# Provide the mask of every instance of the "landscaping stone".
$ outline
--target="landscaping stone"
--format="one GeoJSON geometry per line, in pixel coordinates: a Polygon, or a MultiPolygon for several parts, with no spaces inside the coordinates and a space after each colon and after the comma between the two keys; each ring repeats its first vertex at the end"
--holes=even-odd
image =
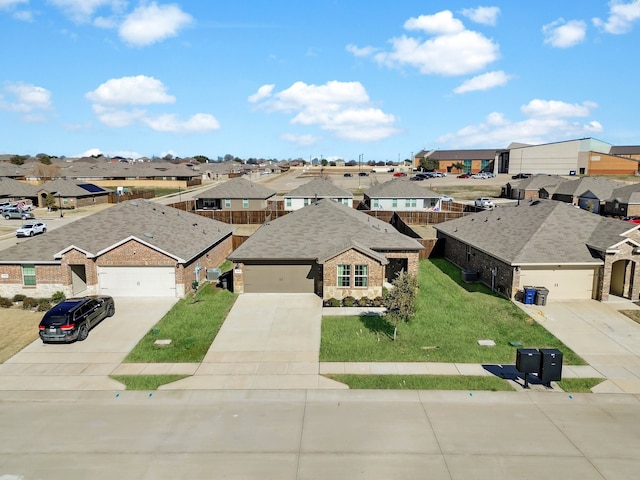
{"type": "Polygon", "coordinates": [[[159,339],[155,341],[154,344],[158,346],[168,346],[171,344],[172,340],[170,339],[159,339]]]}
{"type": "Polygon", "coordinates": [[[485,339],[486,340],[478,340],[478,344],[482,346],[491,346],[491,347],[495,346],[495,342],[493,340],[489,340],[485,339]]]}

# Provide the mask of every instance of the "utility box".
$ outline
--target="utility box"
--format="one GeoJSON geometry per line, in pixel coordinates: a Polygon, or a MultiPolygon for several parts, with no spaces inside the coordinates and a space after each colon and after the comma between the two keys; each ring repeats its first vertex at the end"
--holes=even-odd
{"type": "Polygon", "coordinates": [[[473,283],[478,281],[479,276],[479,272],[475,270],[467,269],[466,270],[462,270],[462,280],[466,283],[473,283]]]}
{"type": "Polygon", "coordinates": [[[535,349],[522,348],[517,350],[516,363],[516,368],[519,372],[524,373],[537,373],[540,371],[541,359],[541,352],[535,349]]]}
{"type": "Polygon", "coordinates": [[[207,269],[206,272],[206,277],[208,281],[213,281],[218,280],[222,273],[220,269],[216,268],[212,269],[207,269]]]}
{"type": "Polygon", "coordinates": [[[539,378],[542,383],[549,387],[551,381],[561,381],[563,356],[562,352],[556,349],[539,349],[541,356],[539,378]]]}

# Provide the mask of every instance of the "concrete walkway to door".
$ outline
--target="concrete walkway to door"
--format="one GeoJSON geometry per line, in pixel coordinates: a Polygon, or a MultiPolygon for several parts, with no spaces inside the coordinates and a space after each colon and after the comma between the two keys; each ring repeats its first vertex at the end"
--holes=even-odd
{"type": "Polygon", "coordinates": [[[322,300],[314,294],[241,294],[236,301],[205,357],[193,376],[161,387],[167,389],[345,389],[345,385],[319,375],[319,358],[322,312],[322,300]]]}

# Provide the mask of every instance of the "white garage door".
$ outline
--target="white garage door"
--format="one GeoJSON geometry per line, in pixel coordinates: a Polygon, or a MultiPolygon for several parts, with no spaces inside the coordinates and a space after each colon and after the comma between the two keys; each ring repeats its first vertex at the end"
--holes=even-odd
{"type": "Polygon", "coordinates": [[[176,297],[175,271],[173,267],[98,267],[98,272],[100,289],[100,293],[116,297],[121,296],[125,297],[164,296],[176,297]]]}
{"type": "Polygon", "coordinates": [[[532,269],[522,268],[520,272],[520,283],[521,289],[527,286],[545,287],[549,290],[548,299],[555,300],[591,299],[593,291],[594,268],[582,269],[565,269],[561,268],[553,269],[532,269]]]}

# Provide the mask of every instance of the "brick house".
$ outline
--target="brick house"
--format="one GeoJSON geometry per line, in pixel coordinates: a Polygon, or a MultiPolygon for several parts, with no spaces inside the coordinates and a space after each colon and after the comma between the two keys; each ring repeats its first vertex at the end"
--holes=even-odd
{"type": "Polygon", "coordinates": [[[640,295],[640,240],[639,225],[599,216],[563,203],[547,200],[537,200],[530,202],[521,202],[519,206],[504,206],[435,225],[439,242],[444,243],[444,257],[466,272],[474,272],[480,282],[512,299],[526,286],[547,287],[549,300],[608,299],[611,294],[637,301],[640,295]]]}
{"type": "Polygon", "coordinates": [[[67,297],[88,294],[106,294],[114,296],[170,296],[181,297],[191,290],[193,281],[204,281],[207,269],[218,267],[232,250],[232,227],[224,223],[147,201],[126,201],[44,234],[31,238],[0,252],[0,295],[8,297],[19,294],[35,297],[48,297],[61,290],[67,297]]]}
{"type": "Polygon", "coordinates": [[[242,177],[235,177],[217,185],[198,194],[195,198],[195,209],[224,210],[228,211],[257,210],[265,210],[268,206],[268,201],[276,195],[275,191],[257,183],[252,182],[242,177]]]}
{"type": "Polygon", "coordinates": [[[91,183],[67,179],[60,178],[46,183],[38,187],[37,192],[39,198],[38,205],[45,206],[45,199],[49,196],[53,197],[58,208],[67,209],[104,203],[108,203],[108,196],[111,191],[91,183]]]}
{"type": "Polygon", "coordinates": [[[398,273],[402,270],[417,274],[419,253],[423,246],[414,239],[400,233],[391,225],[335,201],[324,199],[265,224],[227,258],[235,263],[233,278],[234,291],[241,293],[314,293],[326,300],[332,298],[340,299],[347,296],[373,298],[381,296],[384,283],[393,281],[398,273]]]}

